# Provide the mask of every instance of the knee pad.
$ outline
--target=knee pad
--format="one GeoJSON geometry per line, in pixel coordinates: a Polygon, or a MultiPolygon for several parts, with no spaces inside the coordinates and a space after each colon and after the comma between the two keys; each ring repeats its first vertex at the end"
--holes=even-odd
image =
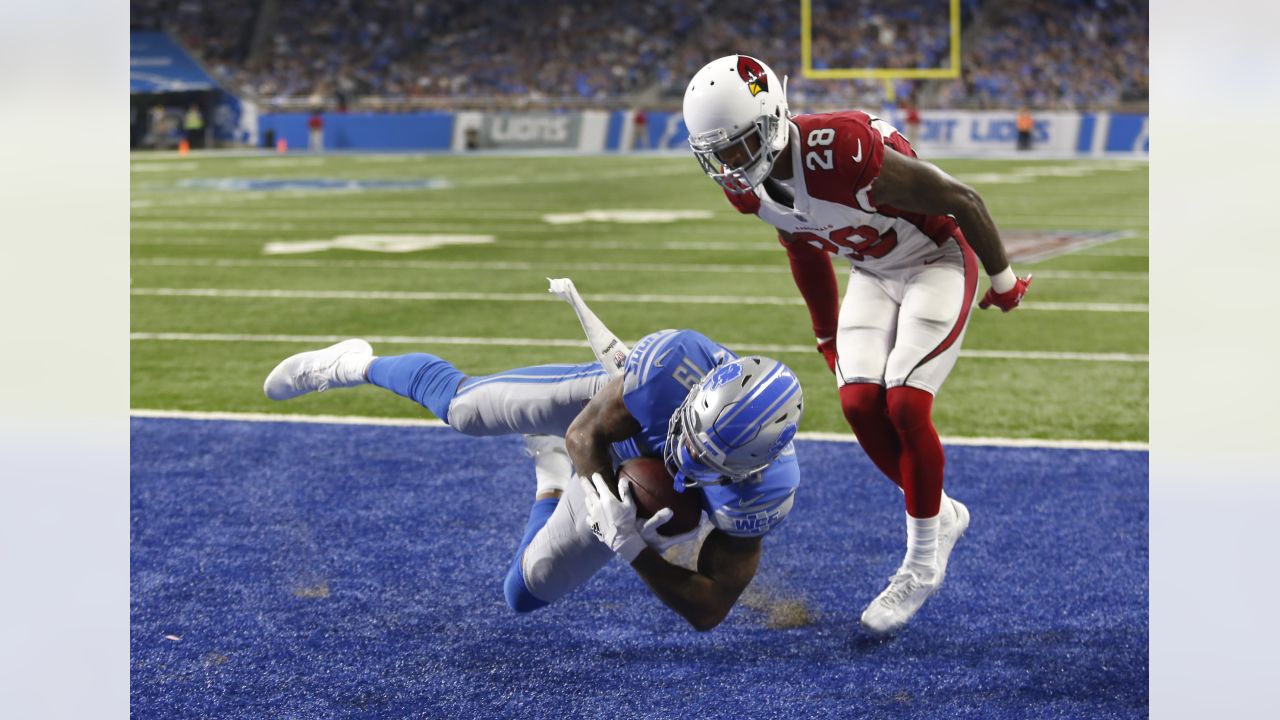
{"type": "Polygon", "coordinates": [[[931,424],[931,410],[934,397],[930,392],[907,386],[901,386],[890,389],[887,393],[887,404],[889,417],[895,428],[902,432],[909,431],[931,424]]]}
{"type": "Polygon", "coordinates": [[[847,420],[851,423],[855,422],[860,418],[873,416],[884,412],[885,390],[882,385],[871,383],[851,383],[843,386],[839,389],[842,410],[847,420]]]}

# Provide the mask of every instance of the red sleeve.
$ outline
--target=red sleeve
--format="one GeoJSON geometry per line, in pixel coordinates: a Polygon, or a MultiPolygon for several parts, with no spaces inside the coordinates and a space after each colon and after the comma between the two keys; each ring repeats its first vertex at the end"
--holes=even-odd
{"type": "MultiPolygon", "coordinates": [[[[855,193],[871,185],[878,176],[882,166],[885,149],[884,141],[879,132],[872,128],[867,120],[859,121],[848,120],[840,124],[836,143],[841,152],[837,157],[837,167],[841,170],[841,174],[855,193]]],[[[864,118],[868,117],[858,112],[864,118]]]]}
{"type": "Polygon", "coordinates": [[[839,308],[839,289],[834,270],[827,252],[803,242],[789,242],[783,234],[779,232],[779,241],[786,248],[793,278],[809,310],[815,338],[834,338],[837,332],[839,308]]]}
{"type": "Polygon", "coordinates": [[[871,117],[859,110],[806,117],[802,126],[801,149],[806,159],[804,173],[809,195],[819,199],[869,210],[859,202],[858,193],[865,193],[880,173],[885,150],[884,141],[879,133],[871,124],[871,117]],[[827,144],[815,145],[808,141],[822,138],[819,132],[830,130],[834,136],[827,144]],[[821,161],[829,151],[832,167],[828,170],[821,161]],[[808,159],[810,152],[817,155],[811,163],[808,159]]]}

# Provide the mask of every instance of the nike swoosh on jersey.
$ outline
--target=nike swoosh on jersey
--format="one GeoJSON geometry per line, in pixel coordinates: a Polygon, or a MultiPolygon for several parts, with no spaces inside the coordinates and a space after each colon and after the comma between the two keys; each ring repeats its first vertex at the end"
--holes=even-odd
{"type": "Polygon", "coordinates": [[[861,162],[862,158],[862,153],[861,142],[858,138],[856,152],[852,158],[855,163],[861,162]]]}
{"type": "Polygon", "coordinates": [[[652,368],[659,368],[663,367],[668,357],[676,348],[673,347],[666,350],[653,361],[652,368]]]}

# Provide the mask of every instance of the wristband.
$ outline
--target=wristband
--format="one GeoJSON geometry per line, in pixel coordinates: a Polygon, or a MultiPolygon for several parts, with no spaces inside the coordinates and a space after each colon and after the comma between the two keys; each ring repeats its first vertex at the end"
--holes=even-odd
{"type": "Polygon", "coordinates": [[[1017,278],[1009,265],[1002,271],[994,275],[990,276],[991,286],[997,294],[1003,294],[1013,289],[1017,283],[1017,278]]]}

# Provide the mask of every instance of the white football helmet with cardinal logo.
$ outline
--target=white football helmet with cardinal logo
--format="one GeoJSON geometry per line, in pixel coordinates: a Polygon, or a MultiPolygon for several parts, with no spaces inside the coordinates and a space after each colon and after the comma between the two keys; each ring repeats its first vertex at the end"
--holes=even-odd
{"type": "Polygon", "coordinates": [[[705,172],[716,182],[731,192],[744,193],[757,186],[768,176],[779,153],[788,145],[790,127],[785,78],[780,81],[774,72],[759,60],[745,55],[731,55],[709,62],[690,81],[683,99],[683,117],[689,132],[690,146],[705,172]],[[739,157],[747,159],[736,167],[726,166],[721,157],[739,157]],[[743,152],[725,153],[741,142],[743,152]]]}

